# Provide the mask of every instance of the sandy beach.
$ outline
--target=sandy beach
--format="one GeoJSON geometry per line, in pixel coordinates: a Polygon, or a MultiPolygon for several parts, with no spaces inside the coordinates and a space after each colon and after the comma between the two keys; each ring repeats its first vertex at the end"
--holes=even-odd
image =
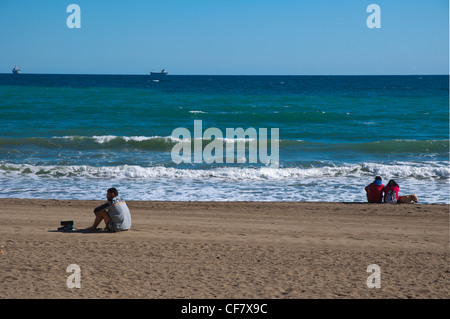
{"type": "Polygon", "coordinates": [[[337,203],[282,202],[128,202],[132,217],[133,226],[129,231],[117,233],[56,232],[61,220],[73,220],[76,228],[88,228],[95,218],[91,210],[103,202],[97,201],[7,199],[0,199],[0,298],[165,298],[267,298],[271,299],[316,298],[449,298],[449,205],[337,203]],[[80,266],[81,288],[67,288],[67,278],[72,274],[65,271],[71,263],[80,266]],[[367,279],[372,273],[366,270],[373,263],[380,267],[380,288],[368,288],[367,279]]]}

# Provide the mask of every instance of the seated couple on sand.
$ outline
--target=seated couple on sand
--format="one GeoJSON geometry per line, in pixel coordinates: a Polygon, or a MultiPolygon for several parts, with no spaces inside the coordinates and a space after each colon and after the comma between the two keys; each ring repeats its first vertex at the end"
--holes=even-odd
{"type": "Polygon", "coordinates": [[[382,178],[380,176],[376,176],[375,181],[365,187],[368,203],[382,203],[383,201],[386,203],[409,203],[413,202],[418,203],[417,195],[408,195],[400,196],[398,195],[399,189],[399,185],[392,178],[385,187],[382,182],[382,178]]]}
{"type": "Polygon", "coordinates": [[[124,231],[128,230],[131,226],[131,216],[128,208],[126,202],[122,198],[118,196],[118,192],[116,188],[111,188],[107,190],[106,199],[107,197],[108,202],[94,209],[94,213],[96,216],[93,226],[86,229],[92,231],[96,231],[98,226],[103,219],[106,225],[105,230],[112,232],[124,231]]]}

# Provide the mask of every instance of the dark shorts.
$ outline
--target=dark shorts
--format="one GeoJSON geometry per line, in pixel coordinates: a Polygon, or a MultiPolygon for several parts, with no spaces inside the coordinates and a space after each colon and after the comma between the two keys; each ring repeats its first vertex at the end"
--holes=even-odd
{"type": "MultiPolygon", "coordinates": [[[[115,224],[111,219],[106,225],[105,230],[111,232],[118,232],[119,230],[115,224]]],[[[94,209],[94,214],[96,215],[101,211],[106,209],[111,205],[108,203],[106,203],[94,209]]]]}

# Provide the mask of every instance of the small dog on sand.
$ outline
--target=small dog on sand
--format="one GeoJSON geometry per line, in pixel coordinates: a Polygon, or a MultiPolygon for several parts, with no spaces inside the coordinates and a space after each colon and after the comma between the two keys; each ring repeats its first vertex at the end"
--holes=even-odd
{"type": "Polygon", "coordinates": [[[408,204],[413,203],[418,203],[418,197],[416,195],[412,194],[413,195],[407,195],[399,196],[397,202],[398,203],[404,203],[408,204]]]}

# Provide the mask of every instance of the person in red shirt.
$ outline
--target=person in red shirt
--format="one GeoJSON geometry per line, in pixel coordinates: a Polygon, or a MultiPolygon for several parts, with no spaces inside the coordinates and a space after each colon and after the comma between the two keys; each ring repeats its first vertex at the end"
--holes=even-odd
{"type": "Polygon", "coordinates": [[[367,199],[369,203],[381,203],[383,200],[383,194],[384,186],[382,183],[382,179],[380,176],[376,176],[375,181],[365,187],[365,190],[367,194],[367,199]]]}
{"type": "MultiPolygon", "coordinates": [[[[395,202],[395,204],[398,200],[399,186],[392,178],[384,188],[384,202],[395,202]],[[395,197],[396,197],[395,201],[389,198],[389,200],[386,196],[390,190],[393,190],[395,193],[395,197]]],[[[393,199],[393,196],[392,197],[393,199]]]]}

